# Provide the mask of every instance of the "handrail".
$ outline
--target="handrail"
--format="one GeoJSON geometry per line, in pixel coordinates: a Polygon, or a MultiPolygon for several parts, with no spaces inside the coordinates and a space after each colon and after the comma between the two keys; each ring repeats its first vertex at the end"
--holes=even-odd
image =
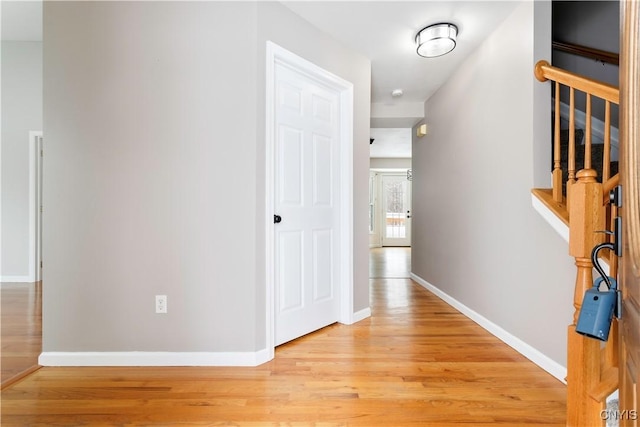
{"type": "Polygon", "coordinates": [[[571,43],[556,41],[552,41],[552,49],[554,49],[588,58],[597,60],[604,63],[608,63],[614,65],[619,65],[619,54],[589,47],[584,46],[571,43]]]}
{"type": "Polygon", "coordinates": [[[536,63],[534,74],[539,81],[543,82],[548,80],[552,80],[560,83],[591,94],[619,105],[619,91],[617,87],[603,82],[596,81],[587,77],[566,71],[551,65],[546,61],[542,60],[536,63]]]}

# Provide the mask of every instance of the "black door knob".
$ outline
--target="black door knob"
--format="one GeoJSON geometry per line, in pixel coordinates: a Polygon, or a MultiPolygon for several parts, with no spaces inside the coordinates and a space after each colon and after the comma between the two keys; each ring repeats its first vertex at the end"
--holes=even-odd
{"type": "Polygon", "coordinates": [[[276,224],[281,222],[282,220],[281,216],[277,215],[274,215],[274,223],[276,223],[276,224]]]}

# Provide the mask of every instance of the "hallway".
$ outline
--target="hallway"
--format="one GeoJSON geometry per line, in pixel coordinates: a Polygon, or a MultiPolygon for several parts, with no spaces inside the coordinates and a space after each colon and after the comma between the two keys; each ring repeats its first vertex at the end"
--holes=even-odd
{"type": "MultiPolygon", "coordinates": [[[[375,278],[370,280],[372,316],[353,325],[335,324],[278,347],[274,360],[257,367],[129,367],[43,368],[2,392],[2,426],[44,425],[213,425],[262,426],[289,423],[300,425],[315,423],[330,426],[401,426],[506,425],[565,426],[566,386],[432,294],[407,278],[375,278]]],[[[372,272],[401,276],[408,271],[409,253],[390,248],[372,251],[371,256],[377,260],[372,272]]]]}
{"type": "Polygon", "coordinates": [[[411,247],[379,247],[370,249],[369,278],[409,278],[411,271],[411,247]]]}

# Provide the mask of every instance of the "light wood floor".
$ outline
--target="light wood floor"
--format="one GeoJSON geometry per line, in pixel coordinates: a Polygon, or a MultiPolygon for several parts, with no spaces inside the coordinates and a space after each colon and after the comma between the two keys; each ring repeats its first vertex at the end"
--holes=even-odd
{"type": "Polygon", "coordinates": [[[22,376],[31,372],[38,367],[37,363],[42,346],[42,289],[41,282],[35,283],[3,283],[0,287],[0,326],[1,354],[0,360],[1,366],[1,388],[5,387],[22,376]]]}
{"type": "Polygon", "coordinates": [[[411,270],[411,247],[382,247],[380,248],[374,248],[370,249],[370,261],[369,268],[370,278],[409,278],[411,270]]]}
{"type": "Polygon", "coordinates": [[[336,324],[277,348],[275,360],[254,368],[42,368],[25,379],[2,391],[2,426],[156,425],[169,426],[273,426],[438,426],[469,425],[542,426],[565,425],[566,389],[564,385],[418,285],[407,279],[371,279],[372,317],[351,326],[336,324]]]}

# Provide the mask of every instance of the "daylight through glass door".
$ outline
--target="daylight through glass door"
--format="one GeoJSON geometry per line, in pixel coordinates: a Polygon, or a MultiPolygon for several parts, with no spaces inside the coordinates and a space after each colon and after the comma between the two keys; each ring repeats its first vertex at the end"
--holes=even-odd
{"type": "Polygon", "coordinates": [[[411,215],[410,196],[410,181],[408,181],[406,175],[382,175],[383,211],[383,246],[410,246],[410,219],[411,215]]]}

